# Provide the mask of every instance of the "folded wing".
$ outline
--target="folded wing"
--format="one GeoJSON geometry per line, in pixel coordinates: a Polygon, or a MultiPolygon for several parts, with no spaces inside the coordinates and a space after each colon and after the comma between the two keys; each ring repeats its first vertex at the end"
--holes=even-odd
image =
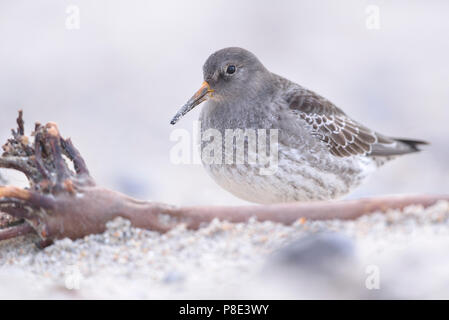
{"type": "Polygon", "coordinates": [[[290,110],[303,120],[310,129],[312,135],[326,144],[332,154],[339,157],[347,157],[356,155],[379,156],[391,156],[404,154],[419,151],[419,145],[428,144],[424,141],[400,139],[393,138],[382,135],[351,119],[340,109],[326,99],[307,89],[302,88],[289,93],[285,98],[289,106],[290,110]]]}

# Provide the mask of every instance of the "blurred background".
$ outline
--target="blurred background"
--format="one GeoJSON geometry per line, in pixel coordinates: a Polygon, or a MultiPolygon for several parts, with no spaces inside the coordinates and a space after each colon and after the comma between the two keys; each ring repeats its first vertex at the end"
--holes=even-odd
{"type": "MultiPolygon", "coordinates": [[[[173,129],[182,128],[192,131],[192,122],[198,118],[200,107],[190,113],[175,127],[169,125],[170,119],[184,102],[197,90],[202,81],[202,66],[207,57],[216,50],[230,46],[241,46],[255,53],[267,68],[325,96],[357,120],[378,131],[392,136],[425,139],[433,144],[424,152],[404,157],[388,164],[348,197],[357,197],[378,194],[422,192],[447,193],[449,188],[449,149],[447,144],[449,112],[449,1],[330,1],[143,1],[82,0],[62,1],[1,1],[0,9],[0,141],[6,141],[15,122],[17,110],[23,108],[29,131],[35,122],[57,121],[64,137],[70,136],[85,158],[98,183],[137,197],[179,204],[238,204],[245,203],[220,188],[199,165],[176,165],[170,162],[170,149],[176,144],[168,139],[173,129]]],[[[6,174],[13,183],[23,183],[23,177],[6,174]]]]}

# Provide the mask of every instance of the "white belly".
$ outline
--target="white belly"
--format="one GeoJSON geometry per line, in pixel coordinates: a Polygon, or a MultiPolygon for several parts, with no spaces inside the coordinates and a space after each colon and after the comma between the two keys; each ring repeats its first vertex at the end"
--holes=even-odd
{"type": "Polygon", "coordinates": [[[261,167],[256,164],[241,164],[235,165],[203,164],[206,170],[219,185],[239,198],[256,203],[269,203],[324,200],[335,199],[343,196],[361,183],[376,167],[375,161],[369,158],[363,157],[338,158],[328,154],[301,156],[298,151],[283,147],[279,149],[279,162],[276,171],[270,175],[262,175],[260,171],[261,167]]]}

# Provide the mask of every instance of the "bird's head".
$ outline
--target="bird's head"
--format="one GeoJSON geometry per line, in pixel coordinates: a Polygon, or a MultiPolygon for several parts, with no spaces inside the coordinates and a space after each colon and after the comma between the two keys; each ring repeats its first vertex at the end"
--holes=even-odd
{"type": "Polygon", "coordinates": [[[200,88],[190,100],[182,107],[171,121],[171,124],[175,124],[178,120],[196,106],[209,99],[231,101],[237,98],[243,98],[254,92],[260,87],[263,77],[259,76],[268,72],[255,55],[244,49],[236,47],[230,47],[218,51],[214,53],[208,58],[203,67],[204,82],[200,88]]]}

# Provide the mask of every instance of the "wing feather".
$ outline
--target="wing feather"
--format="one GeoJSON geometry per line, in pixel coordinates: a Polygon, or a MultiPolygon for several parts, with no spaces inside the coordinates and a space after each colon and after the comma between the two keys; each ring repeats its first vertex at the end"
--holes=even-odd
{"type": "Polygon", "coordinates": [[[300,119],[304,120],[311,130],[311,134],[319,139],[328,146],[331,153],[339,157],[347,157],[355,155],[368,155],[373,149],[373,145],[379,142],[389,144],[393,144],[394,140],[382,136],[348,117],[343,111],[326,99],[307,89],[301,88],[301,90],[296,90],[285,98],[289,106],[294,113],[298,114],[300,119]]]}

